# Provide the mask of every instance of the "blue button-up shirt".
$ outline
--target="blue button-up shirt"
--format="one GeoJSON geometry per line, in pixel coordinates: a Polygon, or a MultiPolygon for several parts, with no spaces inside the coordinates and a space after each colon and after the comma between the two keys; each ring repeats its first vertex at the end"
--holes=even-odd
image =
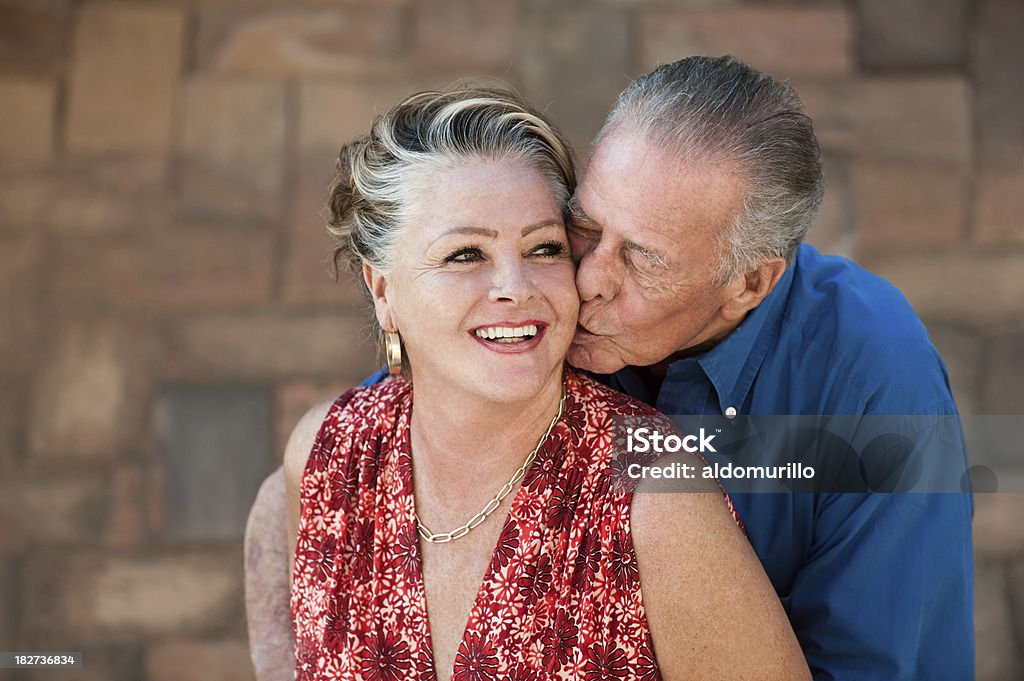
{"type": "MultiPolygon", "coordinates": [[[[974,678],[972,502],[969,494],[943,493],[752,493],[731,495],[752,544],[785,607],[816,680],[957,680],[974,678]]],[[[944,365],[909,303],[894,287],[843,258],[822,255],[805,244],[772,292],[721,342],[706,354],[672,362],[659,389],[653,393],[629,367],[604,380],[669,415],[722,415],[731,407],[740,415],[956,415],[944,365]]],[[[366,384],[382,379],[384,372],[377,372],[366,384]]]]}
{"type": "MultiPolygon", "coordinates": [[[[953,680],[974,678],[972,503],[970,494],[848,493],[798,494],[754,493],[731,495],[751,541],[789,616],[816,679],[953,680]]],[[[721,342],[707,353],[671,363],[660,389],[653,394],[629,367],[608,378],[610,384],[670,415],[724,414],[731,407],[740,415],[956,415],[944,365],[908,302],[892,285],[843,258],[822,255],[805,244],[774,290],[721,342]]]]}

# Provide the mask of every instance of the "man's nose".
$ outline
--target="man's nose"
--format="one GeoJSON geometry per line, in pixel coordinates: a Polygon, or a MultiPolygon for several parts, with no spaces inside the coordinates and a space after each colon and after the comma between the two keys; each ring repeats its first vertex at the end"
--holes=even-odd
{"type": "Polygon", "coordinates": [[[523,263],[518,258],[514,261],[501,263],[495,267],[489,297],[490,302],[511,302],[520,304],[532,298],[536,292],[536,288],[523,263]]]}
{"type": "Polygon", "coordinates": [[[621,286],[624,273],[621,261],[611,247],[600,242],[589,246],[579,252],[581,256],[577,264],[576,282],[579,294],[582,302],[598,299],[609,301],[616,296],[621,286]]]}

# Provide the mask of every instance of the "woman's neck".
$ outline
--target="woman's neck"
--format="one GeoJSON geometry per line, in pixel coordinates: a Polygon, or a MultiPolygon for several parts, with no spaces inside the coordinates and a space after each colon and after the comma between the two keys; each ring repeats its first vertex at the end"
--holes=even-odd
{"type": "MultiPolygon", "coordinates": [[[[443,523],[449,513],[454,517],[462,517],[469,508],[475,514],[505,484],[539,442],[557,413],[563,390],[562,372],[560,367],[536,397],[520,402],[499,402],[452,390],[450,383],[441,384],[419,379],[415,383],[411,427],[415,487],[418,500],[430,499],[438,508],[428,514],[443,523]]],[[[427,505],[418,503],[418,509],[427,505]]]]}

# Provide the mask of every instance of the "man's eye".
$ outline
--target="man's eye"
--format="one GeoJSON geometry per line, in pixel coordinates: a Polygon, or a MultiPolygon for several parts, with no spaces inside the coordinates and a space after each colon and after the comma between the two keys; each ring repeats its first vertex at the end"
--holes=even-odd
{"type": "Polygon", "coordinates": [[[664,269],[660,262],[660,258],[653,254],[635,250],[629,251],[629,263],[634,269],[647,274],[652,274],[664,269]]]}
{"type": "Polygon", "coordinates": [[[482,259],[482,254],[479,248],[471,247],[466,247],[457,250],[445,257],[445,263],[466,263],[475,262],[482,259]]]}

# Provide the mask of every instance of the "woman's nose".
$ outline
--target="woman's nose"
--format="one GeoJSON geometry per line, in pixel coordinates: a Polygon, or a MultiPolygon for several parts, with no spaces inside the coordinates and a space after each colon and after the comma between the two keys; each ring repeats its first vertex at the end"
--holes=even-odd
{"type": "Polygon", "coordinates": [[[523,262],[517,258],[515,262],[502,263],[494,269],[494,276],[488,299],[492,302],[511,302],[519,304],[529,300],[536,293],[536,289],[523,262]]]}

